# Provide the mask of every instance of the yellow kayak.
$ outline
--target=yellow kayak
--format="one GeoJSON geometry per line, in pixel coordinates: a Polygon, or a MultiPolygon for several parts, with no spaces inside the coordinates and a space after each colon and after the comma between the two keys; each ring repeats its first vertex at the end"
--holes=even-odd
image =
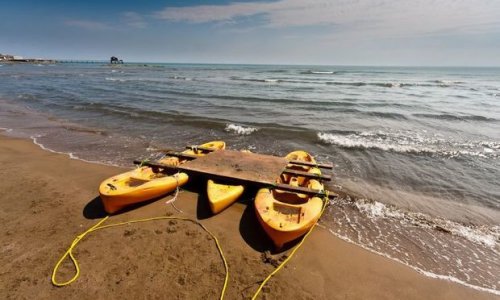
{"type": "Polygon", "coordinates": [[[212,180],[207,180],[207,192],[208,200],[211,211],[215,214],[219,213],[230,205],[234,202],[243,194],[244,190],[244,186],[240,185],[231,185],[221,184],[217,183],[212,180]]]}
{"type": "MultiPolygon", "coordinates": [[[[184,185],[188,180],[188,175],[184,173],[180,173],[172,175],[168,175],[160,172],[155,172],[151,167],[141,167],[136,169],[114,176],[103,181],[100,185],[99,189],[100,197],[103,203],[105,211],[111,214],[116,212],[130,205],[142,202],[156,198],[173,191],[179,186],[184,185]]],[[[161,163],[171,165],[178,165],[183,163],[187,160],[174,157],[168,157],[160,160],[161,163]]],[[[226,144],[222,141],[215,141],[198,146],[203,147],[217,149],[224,149],[226,144]]],[[[190,149],[182,152],[185,154],[190,154],[200,156],[206,155],[209,151],[198,149],[190,149]]]]}
{"type": "MultiPolygon", "coordinates": [[[[187,161],[187,159],[184,159],[176,157],[166,157],[158,161],[160,162],[160,163],[168,165],[176,166],[181,164],[187,161]]],[[[198,146],[198,147],[203,148],[210,148],[214,150],[224,150],[226,145],[224,141],[213,141],[198,146]]],[[[192,149],[188,149],[182,152],[184,154],[202,156],[211,152],[212,151],[203,150],[195,147],[192,149]]]]}
{"type": "MultiPolygon", "coordinates": [[[[317,196],[312,197],[304,194],[279,190],[271,190],[267,188],[263,188],[258,191],[255,200],[255,208],[257,217],[264,230],[279,250],[286,243],[294,240],[307,233],[310,228],[315,225],[320,216],[323,205],[323,200],[317,196]]],[[[276,182],[301,187],[306,187],[312,189],[323,190],[323,185],[317,180],[299,176],[294,176],[283,174],[276,182]]],[[[300,160],[315,163],[314,159],[311,155],[304,151],[293,151],[285,157],[289,160],[300,160]]],[[[316,167],[300,166],[289,164],[286,168],[293,169],[321,175],[321,171],[316,167]]]]}
{"type": "MultiPolygon", "coordinates": [[[[233,203],[243,194],[244,190],[244,185],[230,185],[218,183],[212,180],[207,180],[207,193],[209,205],[211,210],[213,214],[217,214],[229,206],[233,203]]],[[[250,153],[250,150],[241,150],[241,152],[250,153]]]]}
{"type": "Polygon", "coordinates": [[[181,186],[188,181],[188,174],[182,173],[169,176],[161,173],[154,173],[151,167],[142,167],[131,171],[114,176],[102,182],[99,188],[100,197],[103,203],[105,211],[111,214],[116,212],[127,206],[156,198],[175,190],[177,186],[181,186]]]}

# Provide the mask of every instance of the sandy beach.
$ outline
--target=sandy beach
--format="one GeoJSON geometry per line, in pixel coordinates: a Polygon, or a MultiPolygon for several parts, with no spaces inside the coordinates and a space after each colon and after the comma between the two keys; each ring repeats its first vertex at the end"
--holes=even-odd
{"type": "MultiPolygon", "coordinates": [[[[3,136],[0,139],[0,173],[3,179],[0,183],[0,219],[3,229],[0,235],[0,296],[5,299],[141,299],[218,299],[224,280],[224,267],[213,240],[197,225],[189,222],[169,220],[127,225],[91,233],[79,244],[74,253],[80,264],[81,274],[77,281],[66,287],[54,287],[50,280],[53,267],[76,236],[98,222],[105,214],[98,198],[97,187],[102,180],[123,170],[123,169],[74,160],[65,155],[42,150],[30,141],[3,136]]],[[[261,299],[499,299],[495,295],[479,291],[451,282],[427,277],[404,265],[340,240],[321,227],[317,227],[287,266],[270,281],[261,294],[261,299]]],[[[108,218],[108,223],[165,215],[185,217],[198,220],[217,236],[228,260],[230,275],[226,299],[249,299],[258,287],[258,283],[274,270],[274,266],[263,258],[263,252],[272,248],[256,221],[251,203],[247,205],[251,196],[251,191],[240,201],[218,215],[211,216],[203,193],[205,188],[203,181],[194,181],[181,190],[175,203],[180,212],[165,203],[172,195],[108,218]]],[[[72,265],[66,260],[57,276],[60,281],[71,278],[74,271],[72,265]]],[[[286,252],[272,254],[272,259],[279,260],[286,252]]]]}

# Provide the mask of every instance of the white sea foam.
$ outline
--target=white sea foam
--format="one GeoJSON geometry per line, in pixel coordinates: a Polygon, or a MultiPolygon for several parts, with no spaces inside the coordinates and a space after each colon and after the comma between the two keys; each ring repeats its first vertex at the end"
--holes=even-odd
{"type": "Polygon", "coordinates": [[[499,231],[492,230],[488,233],[482,232],[477,229],[468,227],[463,225],[450,222],[446,223],[452,223],[450,227],[451,233],[464,238],[468,240],[476,243],[485,245],[492,248],[495,246],[500,237],[499,231]]]}
{"type": "Polygon", "coordinates": [[[449,158],[453,158],[461,156],[469,156],[495,159],[500,157],[500,142],[488,141],[466,141],[462,142],[447,140],[438,136],[429,136],[414,132],[382,132],[363,132],[345,135],[319,132],[317,135],[320,141],[346,148],[369,149],[377,149],[385,151],[390,151],[402,153],[424,153],[441,155],[449,158]]]}
{"type": "Polygon", "coordinates": [[[374,201],[372,202],[361,200],[355,202],[355,206],[359,209],[358,210],[373,218],[384,217],[404,218],[404,213],[395,209],[393,209],[380,202],[374,201]]]}
{"type": "Polygon", "coordinates": [[[318,138],[322,141],[331,144],[333,144],[347,148],[357,148],[374,149],[378,149],[386,151],[403,152],[421,152],[425,151],[425,149],[412,146],[404,142],[398,143],[389,143],[380,138],[374,139],[365,138],[372,135],[365,133],[358,134],[343,135],[324,133],[318,133],[318,138]]]}
{"type": "Polygon", "coordinates": [[[124,82],[127,80],[120,78],[109,77],[106,77],[105,80],[109,81],[124,82]]]}
{"type": "Polygon", "coordinates": [[[395,82],[390,82],[385,85],[388,87],[401,87],[401,83],[395,82]]]}
{"type": "Polygon", "coordinates": [[[332,71],[312,71],[309,73],[314,74],[324,74],[322,75],[334,74],[334,72],[332,71]]]}
{"type": "Polygon", "coordinates": [[[269,83],[279,83],[283,81],[279,79],[265,78],[264,79],[258,78],[242,78],[234,76],[233,77],[232,75],[231,80],[242,81],[250,82],[269,83]]]}
{"type": "MultiPolygon", "coordinates": [[[[407,266],[424,275],[428,277],[449,281],[463,285],[473,289],[497,295],[500,295],[500,291],[499,290],[482,287],[468,283],[455,277],[447,275],[436,274],[422,269],[397,258],[391,256],[385,253],[377,251],[368,246],[354,241],[348,237],[335,232],[331,229],[327,229],[330,233],[343,240],[350,243],[361,247],[371,252],[382,256],[407,266]]],[[[326,228],[324,225],[320,227],[326,228]]]]}
{"type": "Polygon", "coordinates": [[[363,214],[370,218],[392,218],[424,228],[438,228],[454,235],[459,236],[477,244],[481,244],[488,247],[493,248],[497,245],[497,241],[500,240],[500,226],[494,226],[489,227],[483,226],[468,226],[448,220],[440,218],[435,218],[425,214],[413,212],[404,211],[392,206],[383,204],[382,202],[359,199],[354,202],[354,206],[363,214]]]}
{"type": "Polygon", "coordinates": [[[173,76],[169,78],[172,78],[170,79],[182,80],[189,81],[193,80],[193,79],[189,77],[177,76],[173,76]]]}
{"type": "Polygon", "coordinates": [[[450,85],[453,84],[462,84],[467,83],[463,81],[459,81],[443,80],[436,80],[433,82],[440,84],[450,85]]]}
{"type": "Polygon", "coordinates": [[[31,136],[30,137],[34,144],[38,146],[42,149],[49,152],[66,155],[71,159],[78,160],[86,162],[91,163],[102,165],[119,167],[119,165],[108,162],[107,163],[99,161],[89,160],[83,159],[77,156],[71,152],[63,152],[54,150],[47,147],[39,141],[39,137],[40,138],[44,136],[40,134],[36,134],[31,136]]]}
{"type": "Polygon", "coordinates": [[[348,197],[337,199],[334,220],[336,225],[332,226],[328,215],[323,220],[323,227],[339,238],[408,266],[425,275],[433,278],[442,279],[458,283],[468,287],[498,295],[500,292],[497,287],[496,274],[485,269],[495,270],[498,266],[498,260],[494,258],[498,253],[498,246],[491,243],[500,232],[500,226],[494,226],[487,228],[471,227],[441,219],[437,219],[421,214],[404,211],[393,206],[363,199],[354,201],[348,197]],[[462,239],[464,231],[467,240],[462,239]],[[454,229],[461,233],[456,235],[454,229]],[[359,212],[351,211],[353,208],[359,212]],[[420,258],[420,253],[425,254],[420,258]],[[477,244],[475,247],[471,242],[477,244]]]}
{"type": "Polygon", "coordinates": [[[248,135],[254,132],[258,131],[258,128],[251,127],[247,126],[247,127],[241,125],[233,124],[227,124],[225,130],[227,132],[231,132],[235,133],[239,135],[248,135]]]}

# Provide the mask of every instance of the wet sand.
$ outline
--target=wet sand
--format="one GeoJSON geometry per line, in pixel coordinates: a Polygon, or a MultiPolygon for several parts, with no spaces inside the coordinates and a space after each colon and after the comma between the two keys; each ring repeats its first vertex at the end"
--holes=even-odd
{"type": "MultiPolygon", "coordinates": [[[[224,280],[224,267],[213,240],[197,225],[189,222],[168,220],[128,225],[90,233],[73,252],[80,263],[81,275],[73,284],[60,288],[52,286],[50,279],[52,268],[76,236],[105,217],[96,188],[102,180],[125,169],[88,163],[71,159],[65,155],[44,151],[30,141],[0,136],[0,221],[3,229],[0,234],[0,296],[5,299],[94,299],[98,298],[199,299],[218,299],[224,280]]],[[[270,281],[261,294],[261,299],[496,299],[500,297],[447,281],[427,277],[408,267],[338,239],[323,228],[317,227],[287,266],[270,281]]],[[[251,191],[240,201],[218,215],[211,217],[205,198],[203,181],[195,181],[181,191],[175,203],[182,213],[165,203],[172,195],[111,217],[107,223],[164,215],[187,217],[199,220],[217,236],[228,260],[230,275],[226,299],[249,299],[256,290],[259,282],[274,270],[274,266],[263,258],[263,252],[272,248],[256,221],[252,206],[246,204],[251,196],[251,191]]],[[[72,266],[67,260],[61,268],[58,278],[62,281],[71,277],[74,271],[72,266]]],[[[286,251],[271,255],[270,260],[278,260],[286,251]]]]}

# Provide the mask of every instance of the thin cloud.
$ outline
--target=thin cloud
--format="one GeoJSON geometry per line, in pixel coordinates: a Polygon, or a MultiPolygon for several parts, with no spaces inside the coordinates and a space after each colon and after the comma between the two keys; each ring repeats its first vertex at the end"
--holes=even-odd
{"type": "Polygon", "coordinates": [[[112,29],[112,27],[108,24],[101,22],[86,20],[67,20],[63,23],[66,25],[79,28],[81,29],[97,31],[108,30],[112,29]]]}
{"type": "Polygon", "coordinates": [[[142,29],[147,27],[147,23],[145,22],[143,17],[139,14],[135,12],[125,12],[122,14],[124,21],[124,23],[133,28],[142,29]]]}
{"type": "Polygon", "coordinates": [[[161,11],[156,13],[156,17],[166,20],[176,22],[200,23],[213,22],[225,22],[233,20],[240,17],[251,16],[267,12],[273,4],[267,3],[255,3],[249,2],[247,3],[242,3],[223,5],[204,5],[188,7],[167,7],[161,11]]]}
{"type": "Polygon", "coordinates": [[[205,5],[186,7],[167,7],[155,14],[157,18],[172,22],[183,22],[195,24],[229,22],[258,15],[263,18],[267,27],[284,28],[296,26],[340,26],[345,32],[374,34],[378,36],[427,35],[437,32],[452,31],[467,33],[476,33],[500,31],[500,1],[489,0],[465,1],[444,0],[440,1],[430,0],[403,0],[399,1],[379,0],[361,0],[357,1],[345,0],[312,0],[308,1],[294,0],[281,0],[274,2],[258,2],[232,3],[224,5],[205,5]]]}

